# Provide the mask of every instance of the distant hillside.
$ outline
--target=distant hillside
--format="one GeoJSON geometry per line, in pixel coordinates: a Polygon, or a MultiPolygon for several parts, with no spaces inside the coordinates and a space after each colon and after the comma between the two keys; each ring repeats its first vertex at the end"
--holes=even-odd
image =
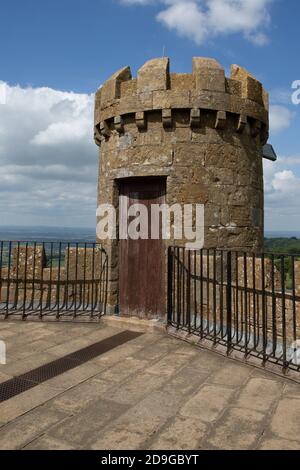
{"type": "Polygon", "coordinates": [[[292,237],[288,238],[265,238],[265,251],[268,252],[278,253],[295,254],[300,255],[300,239],[299,239],[295,237],[292,237]]]}

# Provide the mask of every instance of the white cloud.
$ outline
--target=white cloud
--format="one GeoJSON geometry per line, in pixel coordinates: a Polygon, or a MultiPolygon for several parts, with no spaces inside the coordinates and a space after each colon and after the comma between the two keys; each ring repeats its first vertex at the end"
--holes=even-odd
{"type": "Polygon", "coordinates": [[[257,45],[264,45],[268,42],[268,38],[265,32],[270,23],[270,17],[269,8],[273,0],[155,0],[121,0],[121,3],[129,5],[147,5],[154,4],[161,5],[162,10],[158,14],[156,19],[168,28],[175,31],[179,35],[190,39],[199,45],[212,38],[219,36],[240,33],[248,40],[257,45]]]}
{"type": "Polygon", "coordinates": [[[0,106],[0,224],[39,224],[80,226],[85,225],[93,226],[95,222],[97,175],[97,149],[93,141],[93,95],[64,92],[47,88],[24,88],[6,84],[6,103],[0,106]]]}
{"type": "Polygon", "coordinates": [[[288,109],[288,108],[281,105],[274,105],[270,106],[270,131],[274,133],[277,133],[289,127],[291,124],[294,114],[293,112],[288,109]]]}
{"type": "Polygon", "coordinates": [[[291,89],[287,88],[276,88],[270,91],[270,103],[272,104],[291,105],[292,101],[292,94],[291,89]]]}
{"type": "Polygon", "coordinates": [[[300,158],[291,157],[279,158],[278,162],[274,163],[269,161],[264,161],[265,198],[266,228],[270,230],[295,230],[300,229],[299,223],[300,203],[300,178],[296,175],[292,165],[296,163],[300,164],[300,158]]]}
{"type": "Polygon", "coordinates": [[[171,30],[175,30],[178,35],[192,39],[198,44],[202,44],[205,40],[209,33],[209,27],[206,21],[206,14],[200,9],[198,4],[193,1],[181,1],[179,2],[175,2],[166,9],[157,15],[157,19],[171,30]]]}

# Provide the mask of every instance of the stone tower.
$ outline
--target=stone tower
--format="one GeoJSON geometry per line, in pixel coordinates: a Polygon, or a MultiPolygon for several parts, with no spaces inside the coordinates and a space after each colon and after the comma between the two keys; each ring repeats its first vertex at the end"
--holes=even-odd
{"type": "MultiPolygon", "coordinates": [[[[115,73],[96,93],[95,112],[95,141],[101,148],[100,154],[98,203],[110,203],[118,207],[120,183],[132,179],[160,178],[165,181],[165,200],[167,204],[180,203],[197,203],[205,205],[205,248],[225,248],[259,252],[263,246],[263,180],[262,147],[268,140],[268,96],[260,82],[244,69],[236,65],[232,65],[230,78],[226,77],[223,68],[213,59],[195,57],[193,61],[192,74],[175,74],[169,72],[169,58],[152,59],[139,69],[136,80],[132,78],[130,68],[126,67],[115,73]]],[[[110,258],[108,296],[108,302],[113,310],[119,303],[119,272],[122,268],[119,261],[119,244],[117,240],[106,240],[104,244],[110,258]]]]}

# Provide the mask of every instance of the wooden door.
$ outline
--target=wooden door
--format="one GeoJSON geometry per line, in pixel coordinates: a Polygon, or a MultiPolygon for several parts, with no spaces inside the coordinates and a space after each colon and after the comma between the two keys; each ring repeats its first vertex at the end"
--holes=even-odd
{"type": "MultiPolygon", "coordinates": [[[[148,239],[142,239],[134,240],[129,237],[125,240],[120,240],[119,275],[120,273],[120,297],[119,301],[121,314],[152,318],[165,315],[165,265],[164,246],[160,231],[159,239],[151,239],[151,204],[165,204],[166,183],[164,179],[158,179],[141,178],[122,182],[120,186],[120,194],[128,207],[136,203],[145,205],[148,210],[148,239]]],[[[134,218],[129,217],[126,223],[129,225],[134,218]]]]}

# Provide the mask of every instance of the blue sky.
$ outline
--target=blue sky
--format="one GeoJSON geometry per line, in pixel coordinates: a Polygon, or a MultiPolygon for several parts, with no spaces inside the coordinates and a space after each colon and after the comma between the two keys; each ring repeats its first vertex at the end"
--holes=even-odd
{"type": "Polygon", "coordinates": [[[97,150],[92,141],[92,118],[93,94],[100,84],[123,65],[130,65],[134,74],[147,59],[161,56],[164,50],[171,60],[171,70],[181,72],[190,72],[193,55],[215,57],[228,71],[232,63],[240,64],[253,73],[271,94],[271,140],[280,158],[277,164],[266,164],[266,228],[270,230],[300,230],[300,143],[299,139],[300,107],[291,103],[291,85],[296,80],[300,80],[299,53],[300,32],[297,24],[300,13],[300,2],[295,0],[67,0],[50,2],[34,0],[1,0],[0,13],[1,22],[0,35],[0,82],[6,91],[6,101],[0,107],[0,224],[88,225],[93,226],[95,222],[97,150]]]}

